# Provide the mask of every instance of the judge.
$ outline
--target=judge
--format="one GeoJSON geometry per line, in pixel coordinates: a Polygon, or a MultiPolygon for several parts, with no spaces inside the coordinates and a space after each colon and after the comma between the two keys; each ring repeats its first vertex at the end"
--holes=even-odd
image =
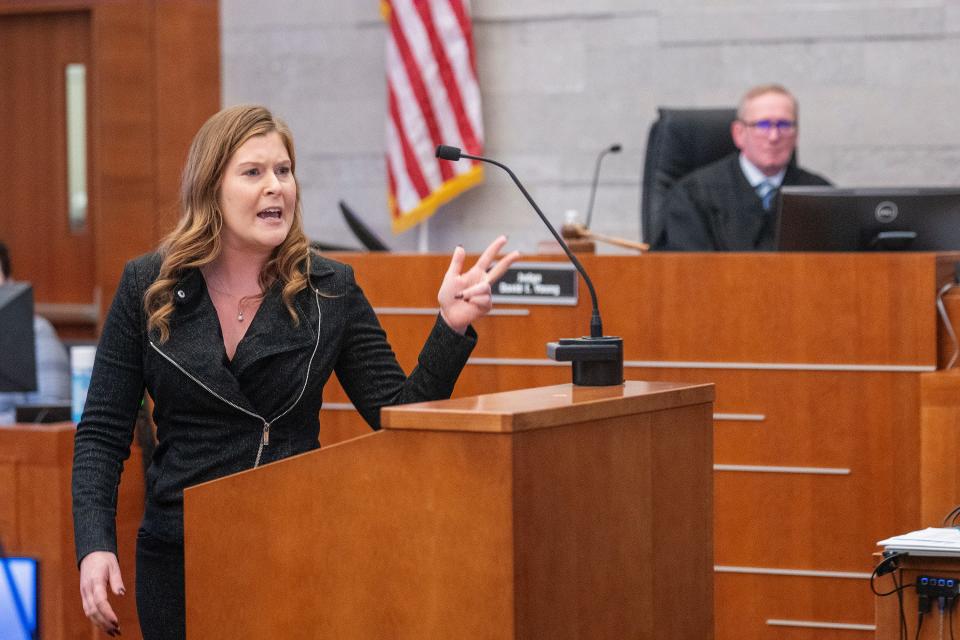
{"type": "Polygon", "coordinates": [[[652,242],[654,249],[682,251],[749,251],[774,249],[777,220],[773,205],[778,191],[782,185],[814,186],[830,184],[826,179],[791,162],[797,143],[799,127],[797,101],[789,91],[780,85],[771,84],[753,87],[743,97],[738,107],[737,118],[730,127],[733,140],[739,151],[695,171],[679,180],[667,194],[663,206],[664,226],[661,235],[652,242]]]}

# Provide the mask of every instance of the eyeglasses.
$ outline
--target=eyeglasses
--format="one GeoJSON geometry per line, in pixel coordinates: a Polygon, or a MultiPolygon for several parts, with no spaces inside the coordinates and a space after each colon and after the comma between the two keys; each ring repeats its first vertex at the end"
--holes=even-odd
{"type": "Polygon", "coordinates": [[[752,130],[756,133],[763,135],[767,135],[775,128],[780,135],[791,135],[796,133],[797,129],[797,122],[794,120],[779,120],[764,119],[751,122],[741,121],[744,125],[752,130]]]}

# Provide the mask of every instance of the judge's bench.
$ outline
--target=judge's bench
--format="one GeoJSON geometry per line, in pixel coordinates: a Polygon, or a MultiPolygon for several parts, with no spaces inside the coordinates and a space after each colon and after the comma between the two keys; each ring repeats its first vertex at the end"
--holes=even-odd
{"type": "MultiPolygon", "coordinates": [[[[334,380],[326,389],[320,440],[325,447],[311,454],[187,490],[188,624],[227,624],[213,611],[217,591],[260,582],[295,596],[293,611],[328,611],[331,631],[346,601],[392,603],[366,622],[371,628],[450,629],[442,625],[487,611],[489,637],[538,637],[532,631],[554,621],[550,637],[590,637],[589,619],[600,628],[629,628],[637,637],[863,639],[874,637],[874,605],[868,582],[876,540],[936,523],[960,501],[960,474],[952,470],[957,447],[953,428],[960,416],[960,376],[944,368],[954,348],[936,309],[937,291],[951,280],[960,254],[647,254],[642,256],[581,256],[600,295],[606,333],[623,337],[627,384],[611,397],[591,398],[571,387],[569,366],[546,359],[545,342],[587,333],[590,300],[583,289],[576,305],[497,304],[494,313],[476,323],[480,341],[455,390],[454,400],[385,413],[386,430],[372,435],[334,380]],[[243,567],[288,567],[292,571],[312,557],[324,562],[321,581],[309,583],[327,591],[294,590],[280,573],[244,574],[240,567],[209,564],[221,543],[249,542],[243,567]],[[281,511],[295,547],[256,545],[240,530],[229,540],[209,536],[228,517],[248,517],[258,527],[272,527],[266,505],[281,511]],[[404,501],[415,495],[417,519],[404,521],[404,501]],[[336,538],[337,520],[349,525],[350,538],[336,538]],[[457,613],[466,596],[486,603],[457,613]],[[604,627],[612,610],[627,627],[604,627]],[[351,593],[338,587],[366,575],[351,593]],[[670,571],[682,570],[671,590],[670,571]]],[[[37,553],[54,554],[45,564],[62,575],[44,574],[44,614],[79,619],[69,542],[69,437],[57,430],[4,438],[0,461],[4,495],[18,496],[0,503],[9,552],[30,552],[38,514],[56,524],[37,553]]],[[[444,255],[342,254],[333,256],[352,265],[404,368],[414,367],[420,346],[436,316],[436,290],[450,258],[444,255]]],[[[131,539],[137,516],[135,508],[124,507],[121,535],[131,539]]],[[[948,293],[944,305],[952,317],[960,317],[960,304],[948,293]]],[[[129,484],[120,486],[124,506],[137,494],[129,484]]],[[[136,462],[127,464],[128,478],[143,483],[136,462]]],[[[289,599],[270,600],[279,611],[289,599]]]]}

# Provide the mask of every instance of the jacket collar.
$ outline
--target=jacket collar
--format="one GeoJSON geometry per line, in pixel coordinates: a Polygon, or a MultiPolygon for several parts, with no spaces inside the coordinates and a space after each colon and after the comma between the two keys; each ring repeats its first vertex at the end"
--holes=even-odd
{"type": "MultiPolygon", "coordinates": [[[[199,269],[192,269],[185,273],[173,288],[174,311],[170,323],[170,338],[161,345],[154,333],[150,339],[163,354],[196,380],[227,400],[251,412],[257,412],[242,391],[238,379],[246,369],[265,358],[300,349],[312,349],[317,339],[319,315],[314,289],[320,281],[336,273],[325,260],[313,258],[310,264],[310,285],[294,297],[294,307],[300,322],[295,326],[283,301],[281,287],[275,284],[268,291],[238,347],[231,364],[226,361],[222,333],[216,311],[206,289],[206,284],[199,269]]],[[[308,375],[305,370],[288,373],[300,377],[308,375]]]]}
{"type": "Polygon", "coordinates": [[[311,277],[322,277],[332,275],[334,274],[334,269],[332,268],[327,260],[311,253],[310,265],[310,269],[309,269],[311,277]]]}

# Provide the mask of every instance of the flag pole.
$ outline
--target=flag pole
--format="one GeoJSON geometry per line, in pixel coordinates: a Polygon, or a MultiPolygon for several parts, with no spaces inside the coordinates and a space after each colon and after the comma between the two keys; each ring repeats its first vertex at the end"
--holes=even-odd
{"type": "Polygon", "coordinates": [[[418,242],[417,240],[418,253],[423,254],[429,253],[429,218],[418,225],[418,242]]]}

